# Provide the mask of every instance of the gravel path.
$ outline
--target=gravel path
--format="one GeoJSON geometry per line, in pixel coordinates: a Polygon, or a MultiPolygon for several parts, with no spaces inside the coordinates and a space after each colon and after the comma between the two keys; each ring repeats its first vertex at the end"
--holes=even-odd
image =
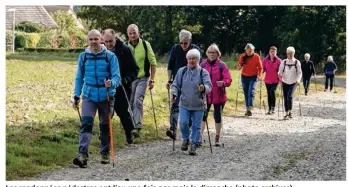
{"type": "MultiPolygon", "coordinates": [[[[341,87],[346,88],[346,79],[344,78],[339,77],[335,77],[335,83],[337,87],[341,87]]],[[[318,84],[319,83],[325,84],[325,77],[323,76],[317,76],[316,80],[318,84]]],[[[312,83],[314,83],[314,79],[312,77],[312,83]]]]}
{"type": "MultiPolygon", "coordinates": [[[[293,120],[281,121],[277,114],[270,116],[265,116],[263,111],[255,109],[252,117],[248,118],[242,117],[224,117],[223,141],[226,144],[224,148],[213,147],[213,154],[210,153],[208,141],[197,151],[198,155],[194,157],[190,156],[185,152],[180,152],[180,142],[177,141],[176,152],[172,152],[172,141],[159,141],[149,143],[143,146],[129,147],[117,153],[115,167],[99,164],[99,155],[92,155],[88,168],[82,169],[71,166],[51,173],[44,173],[38,178],[32,180],[165,180],[346,180],[346,107],[345,96],[331,93],[319,93],[308,97],[302,96],[294,101],[294,116],[293,120]],[[299,116],[298,104],[301,99],[302,112],[303,116],[299,116]]],[[[215,137],[213,132],[210,137],[215,137]]],[[[280,116],[284,115],[280,111],[280,116]]]]}

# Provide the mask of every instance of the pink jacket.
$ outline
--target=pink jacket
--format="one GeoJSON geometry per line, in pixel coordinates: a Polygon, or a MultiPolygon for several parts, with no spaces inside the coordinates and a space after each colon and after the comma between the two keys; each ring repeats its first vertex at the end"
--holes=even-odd
{"type": "Polygon", "coordinates": [[[275,57],[274,61],[272,62],[269,56],[269,55],[265,57],[262,62],[263,68],[263,72],[266,72],[266,75],[264,81],[267,84],[275,84],[279,82],[280,81],[278,76],[278,72],[280,64],[281,64],[281,60],[279,57],[275,57]]]}
{"type": "Polygon", "coordinates": [[[224,62],[219,59],[216,60],[215,63],[211,64],[209,60],[210,59],[205,59],[200,65],[209,72],[210,77],[212,84],[212,90],[207,96],[207,103],[210,104],[218,104],[226,102],[227,100],[226,92],[225,87],[229,87],[232,83],[232,79],[229,70],[227,66],[224,62]],[[222,81],[224,82],[222,87],[218,87],[217,81],[222,81]],[[220,67],[223,67],[222,68],[222,72],[220,72],[220,67]],[[219,63],[221,63],[221,64],[219,68],[219,63]]]}

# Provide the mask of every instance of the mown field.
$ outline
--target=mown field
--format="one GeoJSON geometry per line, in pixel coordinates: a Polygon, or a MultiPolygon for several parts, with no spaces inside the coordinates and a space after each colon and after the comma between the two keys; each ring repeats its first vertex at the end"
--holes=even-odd
{"type": "MultiPolygon", "coordinates": [[[[22,53],[24,54],[7,55],[6,62],[6,172],[6,180],[23,180],[29,177],[35,176],[41,173],[69,165],[76,154],[78,149],[78,133],[80,124],[77,111],[73,110],[69,101],[73,93],[74,81],[76,69],[76,55],[66,55],[34,54],[22,53]]],[[[159,138],[156,135],[149,90],[146,93],[144,104],[144,127],[142,133],[142,141],[148,141],[165,138],[165,130],[168,126],[169,122],[169,111],[166,85],[167,77],[166,65],[161,58],[158,68],[155,87],[153,92],[157,122],[159,127],[159,138]]],[[[233,78],[232,86],[227,89],[228,99],[224,113],[225,116],[234,116],[244,111],[244,98],[241,87],[239,88],[238,107],[239,111],[235,112],[236,91],[238,86],[237,79],[239,73],[233,70],[235,62],[227,59],[226,62],[230,68],[233,78]]],[[[113,119],[114,137],[116,148],[116,154],[120,149],[124,147],[124,134],[119,121],[117,117],[113,119]]],[[[95,124],[93,132],[94,136],[90,147],[91,157],[99,156],[99,141],[98,136],[99,132],[98,119],[96,118],[95,124]]],[[[262,98],[267,105],[265,86],[262,84],[262,98]]],[[[259,85],[257,85],[257,90],[255,104],[259,108],[259,85]]],[[[318,91],[323,89],[323,85],[318,85],[318,91]]],[[[314,84],[311,85],[312,92],[315,92],[314,84]]],[[[344,91],[339,88],[338,91],[344,91]]]]}

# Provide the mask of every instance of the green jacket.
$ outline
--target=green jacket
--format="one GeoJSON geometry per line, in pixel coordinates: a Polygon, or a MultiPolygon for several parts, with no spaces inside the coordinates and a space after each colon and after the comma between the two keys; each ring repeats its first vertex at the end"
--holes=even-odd
{"type": "Polygon", "coordinates": [[[139,70],[137,78],[141,78],[145,76],[148,77],[150,76],[150,66],[156,66],[157,64],[156,60],[155,55],[149,42],[144,40],[144,41],[146,44],[147,48],[147,52],[148,60],[146,60],[145,48],[143,44],[143,41],[140,37],[138,43],[134,48],[128,40],[127,44],[128,42],[128,46],[131,50],[133,54],[136,61],[137,65],[139,68],[139,70]]]}

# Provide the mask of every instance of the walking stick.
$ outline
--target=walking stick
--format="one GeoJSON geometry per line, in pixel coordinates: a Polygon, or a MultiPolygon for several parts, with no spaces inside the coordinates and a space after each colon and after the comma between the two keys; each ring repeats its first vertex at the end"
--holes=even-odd
{"type": "Polygon", "coordinates": [[[333,77],[334,89],[334,93],[337,93],[335,81],[335,77],[333,77]]]}
{"type": "MultiPolygon", "coordinates": [[[[109,88],[107,88],[107,94],[108,110],[108,118],[109,126],[110,142],[110,148],[111,156],[113,164],[113,168],[115,165],[115,156],[114,151],[113,134],[112,123],[111,116],[110,105],[109,88]]],[[[106,80],[108,80],[108,77],[106,77],[106,80]]]]}
{"type": "MultiPolygon", "coordinates": [[[[171,111],[170,96],[170,88],[167,89],[168,99],[169,113],[169,123],[171,121],[170,117],[171,115],[171,111]]],[[[175,139],[174,137],[173,140],[173,151],[175,151],[175,139]]],[[[176,132],[176,130],[173,129],[174,136],[175,138],[176,132]]]]}
{"type": "Polygon", "coordinates": [[[317,94],[317,87],[316,76],[314,76],[315,86],[316,92],[317,94]]]}
{"type": "Polygon", "coordinates": [[[261,92],[262,88],[262,80],[260,80],[260,110],[262,110],[262,90],[261,92]]]}
{"type": "Polygon", "coordinates": [[[213,153],[212,148],[212,146],[210,136],[208,124],[208,120],[207,119],[206,124],[208,134],[208,138],[210,146],[211,153],[213,153]]]}
{"type": "Polygon", "coordinates": [[[153,99],[152,90],[150,89],[151,100],[152,104],[153,113],[155,125],[156,131],[156,135],[158,139],[158,134],[157,123],[155,113],[154,104],[153,99]]]}

